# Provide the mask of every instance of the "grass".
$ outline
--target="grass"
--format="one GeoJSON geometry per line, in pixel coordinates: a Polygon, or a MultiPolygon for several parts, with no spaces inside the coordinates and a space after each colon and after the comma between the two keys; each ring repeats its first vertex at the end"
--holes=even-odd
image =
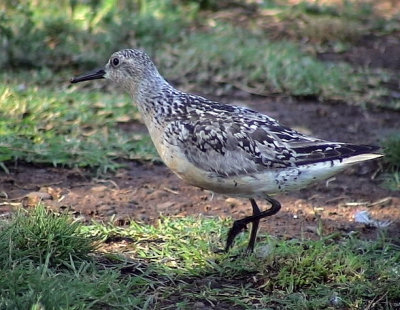
{"type": "Polygon", "coordinates": [[[121,159],[130,159],[139,158],[152,159],[156,154],[152,144],[147,134],[131,132],[123,129],[122,125],[127,125],[138,122],[139,117],[136,109],[128,96],[113,94],[104,94],[99,90],[79,91],[76,87],[68,88],[68,79],[65,74],[57,79],[53,86],[39,86],[34,83],[26,83],[24,79],[28,74],[33,81],[47,80],[40,73],[32,72],[24,72],[20,74],[8,75],[3,74],[0,79],[8,81],[0,86],[0,136],[0,162],[20,161],[51,164],[55,166],[82,167],[98,168],[100,173],[117,168],[121,159]]]}
{"type": "Polygon", "coordinates": [[[104,60],[104,56],[123,47],[130,46],[143,47],[150,50],[158,46],[160,42],[170,42],[179,38],[181,29],[192,21],[198,9],[196,5],[176,5],[173,0],[131,1],[120,4],[115,0],[84,2],[86,1],[60,1],[56,3],[47,0],[36,3],[24,0],[16,6],[10,2],[0,3],[0,30],[4,39],[1,44],[3,49],[0,53],[0,67],[14,68],[18,67],[33,68],[48,67],[57,69],[79,65],[88,68],[95,65],[104,60]]]}
{"type": "Polygon", "coordinates": [[[27,215],[21,210],[12,224],[2,229],[0,244],[2,245],[0,260],[3,264],[7,264],[11,262],[18,262],[22,259],[26,259],[35,264],[45,264],[49,267],[57,268],[65,262],[72,261],[84,261],[88,259],[88,254],[94,250],[94,246],[83,234],[79,232],[80,226],[78,222],[73,222],[65,216],[58,216],[47,211],[43,206],[39,206],[31,214],[27,215]]]}
{"type": "Polygon", "coordinates": [[[391,167],[396,168],[400,168],[400,134],[396,134],[398,135],[393,135],[388,138],[384,141],[383,145],[385,149],[385,159],[386,161],[391,167]]]}
{"type": "Polygon", "coordinates": [[[0,233],[1,262],[0,273],[0,308],[5,309],[21,308],[26,309],[187,309],[202,305],[225,309],[366,309],[395,309],[399,306],[400,290],[397,284],[400,280],[400,256],[399,248],[386,239],[384,233],[374,242],[361,241],[355,236],[322,236],[320,240],[282,240],[262,236],[263,241],[259,242],[254,255],[242,256],[240,251],[244,249],[248,237],[241,235],[232,252],[228,254],[216,254],[215,250],[220,248],[230,221],[213,218],[164,218],[155,226],[133,222],[129,227],[120,227],[109,224],[94,223],[90,225],[74,223],[65,215],[55,215],[39,206],[29,212],[20,212],[9,222],[2,222],[0,233]],[[29,243],[19,243],[12,240],[22,240],[28,236],[29,243]],[[69,253],[55,256],[54,253],[69,253]]]}
{"type": "Polygon", "coordinates": [[[135,292],[142,283],[140,279],[121,278],[119,272],[110,268],[110,269],[103,270],[98,266],[93,263],[88,263],[77,269],[72,269],[69,271],[62,271],[46,268],[46,266],[33,266],[28,262],[12,266],[9,270],[2,269],[0,272],[1,276],[0,285],[2,289],[2,296],[0,299],[0,305],[2,309],[115,309],[142,309],[137,305],[144,304],[140,296],[135,296],[135,292]]]}
{"type": "Polygon", "coordinates": [[[386,169],[387,173],[385,177],[386,179],[385,183],[390,189],[395,190],[400,190],[400,134],[396,134],[398,135],[393,135],[387,138],[383,143],[385,157],[384,157],[387,167],[386,169]]]}
{"type": "Polygon", "coordinates": [[[99,309],[111,308],[133,309],[141,302],[141,298],[135,295],[135,291],[142,283],[141,277],[133,278],[121,278],[120,272],[114,268],[107,268],[93,256],[97,242],[95,238],[90,238],[81,231],[81,224],[74,222],[65,215],[55,215],[48,211],[43,206],[39,206],[30,212],[22,211],[15,216],[10,223],[2,222],[0,227],[0,285],[1,289],[0,308],[7,309],[99,309]]]}
{"type": "Polygon", "coordinates": [[[220,25],[215,27],[211,33],[196,33],[187,37],[180,43],[170,47],[170,56],[162,50],[158,59],[166,76],[173,80],[183,80],[186,88],[194,84],[208,90],[208,92],[231,92],[233,88],[238,88],[251,93],[264,95],[273,94],[286,94],[294,96],[314,96],[321,99],[354,101],[359,93],[366,89],[365,82],[349,65],[323,63],[304,53],[295,44],[285,41],[275,42],[267,40],[262,34],[249,32],[240,28],[220,25]]]}
{"type": "MultiPolygon", "coordinates": [[[[213,1],[179,1],[179,6],[173,1],[134,1],[130,4],[118,5],[115,1],[93,2],[79,2],[61,1],[56,4],[46,1],[36,4],[23,1],[19,7],[3,5],[15,14],[0,16],[0,27],[5,35],[6,53],[0,66],[11,68],[16,67],[48,67],[54,70],[74,66],[89,68],[102,64],[111,52],[128,46],[144,48],[158,59],[162,71],[168,77],[183,85],[193,85],[214,91],[230,90],[234,87],[261,94],[282,94],[294,96],[314,96],[326,100],[341,100],[358,103],[370,102],[377,103],[389,92],[382,83],[386,81],[388,73],[378,74],[364,70],[355,72],[349,65],[324,63],[317,60],[309,48],[315,42],[337,45],[354,42],[361,34],[369,31],[363,24],[365,19],[376,20],[372,2],[363,5],[355,1],[342,1],[340,5],[319,4],[302,1],[295,6],[276,1],[264,1],[256,6],[257,11],[273,8],[274,23],[281,23],[290,33],[292,28],[306,38],[295,35],[279,37],[279,43],[269,40],[271,34],[277,31],[265,29],[263,14],[251,21],[249,26],[237,30],[235,18],[220,21],[212,12],[202,13],[201,8],[219,8],[213,1]],[[303,24],[291,24],[286,22],[303,20],[303,24]],[[350,22],[358,25],[348,27],[350,22]],[[29,54],[23,53],[29,49],[29,54]]],[[[388,102],[387,107],[398,108],[398,103],[388,102]]]]}
{"type": "MultiPolygon", "coordinates": [[[[261,28],[269,38],[276,41],[285,40],[289,40],[299,43],[305,50],[314,54],[329,51],[342,52],[349,49],[354,42],[361,38],[363,34],[367,33],[372,30],[374,24],[384,19],[377,14],[374,14],[374,4],[357,1],[335,1],[335,3],[322,1],[264,1],[258,12],[260,16],[259,18],[250,17],[248,21],[248,28],[261,28]]],[[[386,24],[389,21],[385,20],[382,24],[386,24]]]]}

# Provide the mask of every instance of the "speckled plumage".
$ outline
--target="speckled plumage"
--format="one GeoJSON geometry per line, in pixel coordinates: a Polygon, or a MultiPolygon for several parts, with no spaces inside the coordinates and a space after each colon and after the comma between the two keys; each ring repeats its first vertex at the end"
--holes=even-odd
{"type": "MultiPolygon", "coordinates": [[[[272,194],[303,187],[313,182],[330,176],[344,169],[349,164],[378,157],[377,147],[371,146],[331,142],[311,137],[284,126],[268,116],[247,108],[218,103],[199,96],[188,94],[175,89],[161,76],[148,56],[143,51],[127,49],[113,54],[103,70],[93,74],[75,78],[72,82],[105,77],[131,94],[140,111],[154,143],[165,164],[181,178],[193,185],[219,193],[250,198],[253,208],[253,216],[243,219],[239,228],[231,228],[236,231],[230,233],[231,243],[238,232],[249,222],[253,222],[253,230],[257,230],[258,222],[261,217],[272,215],[259,211],[253,198],[263,197],[270,201],[276,213],[280,206],[278,202],[268,196],[272,194]]],[[[254,245],[254,241],[250,240],[249,251],[254,245]]],[[[255,240],[255,231],[250,238],[255,240]]]]}

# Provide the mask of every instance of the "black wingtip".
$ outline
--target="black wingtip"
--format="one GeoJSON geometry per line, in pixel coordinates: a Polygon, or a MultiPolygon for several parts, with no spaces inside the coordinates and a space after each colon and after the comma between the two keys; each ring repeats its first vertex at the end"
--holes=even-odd
{"type": "Polygon", "coordinates": [[[378,155],[375,157],[380,157],[379,155],[383,156],[380,146],[368,145],[363,145],[340,143],[335,144],[329,143],[323,145],[311,145],[306,147],[296,148],[293,149],[299,154],[298,159],[298,164],[303,165],[313,164],[318,162],[322,162],[336,160],[341,160],[352,157],[365,154],[373,154],[378,155]]]}
{"type": "Polygon", "coordinates": [[[349,145],[347,146],[354,150],[354,155],[353,153],[352,156],[355,155],[371,153],[376,154],[374,153],[378,154],[382,153],[382,151],[381,147],[373,145],[349,145]]]}

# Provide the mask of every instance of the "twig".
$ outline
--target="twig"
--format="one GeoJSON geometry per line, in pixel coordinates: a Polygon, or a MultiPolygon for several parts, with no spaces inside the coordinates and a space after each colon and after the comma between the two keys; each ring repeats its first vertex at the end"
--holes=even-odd
{"type": "Polygon", "coordinates": [[[163,189],[168,192],[172,193],[176,195],[179,195],[179,192],[177,191],[175,191],[169,188],[165,187],[163,189]]]}
{"type": "Polygon", "coordinates": [[[366,310],[373,309],[374,306],[378,303],[385,297],[387,296],[388,292],[385,292],[383,295],[378,298],[377,297],[379,296],[377,296],[369,303],[365,309],[366,310]]]}

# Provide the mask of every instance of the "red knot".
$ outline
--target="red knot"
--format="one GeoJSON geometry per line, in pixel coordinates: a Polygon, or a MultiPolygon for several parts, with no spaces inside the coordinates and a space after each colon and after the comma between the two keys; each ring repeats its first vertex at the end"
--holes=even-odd
{"type": "Polygon", "coordinates": [[[219,103],[202,97],[177,90],[162,77],[151,60],[145,52],[133,49],[125,49],[112,54],[104,68],[73,78],[71,83],[104,78],[110,80],[131,95],[139,110],[148,129],[153,142],[164,163],[179,177],[191,185],[226,195],[249,198],[253,211],[252,215],[235,221],[228,233],[225,250],[229,250],[236,236],[251,222],[252,226],[247,251],[253,252],[260,219],[276,214],[282,205],[270,195],[302,188],[316,181],[328,178],[355,163],[381,157],[376,146],[331,142],[306,135],[282,125],[272,118],[248,108],[219,103]],[[272,206],[268,209],[261,212],[254,199],[266,199],[272,206]]]}

